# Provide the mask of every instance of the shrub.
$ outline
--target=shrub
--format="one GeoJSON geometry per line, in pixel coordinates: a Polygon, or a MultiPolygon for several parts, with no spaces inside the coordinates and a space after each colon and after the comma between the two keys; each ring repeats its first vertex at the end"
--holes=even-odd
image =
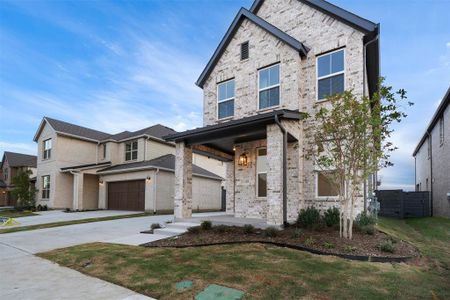
{"type": "Polygon", "coordinates": [[[269,227],[265,229],[264,234],[267,237],[275,237],[277,236],[279,231],[278,230],[277,228],[273,227],[269,227]]]}
{"type": "Polygon", "coordinates": [[[292,238],[299,238],[301,235],[302,234],[302,230],[299,228],[295,228],[295,229],[292,233],[292,238]]]}
{"type": "Polygon", "coordinates": [[[375,215],[369,214],[365,213],[367,212],[361,212],[357,217],[355,221],[358,227],[362,228],[364,226],[371,225],[375,225],[376,223],[376,219],[375,215]]]}
{"type": "Polygon", "coordinates": [[[325,248],[330,249],[335,248],[335,245],[332,243],[328,242],[324,242],[323,245],[325,248]]]}
{"type": "Polygon", "coordinates": [[[158,223],[153,223],[152,225],[151,223],[150,229],[152,230],[161,228],[161,225],[158,223]]]}
{"type": "Polygon", "coordinates": [[[363,233],[370,235],[374,235],[375,231],[375,229],[373,225],[365,225],[360,228],[363,233]]]}
{"type": "Polygon", "coordinates": [[[304,243],[306,246],[312,246],[315,242],[315,241],[313,237],[310,237],[306,239],[304,243]]]}
{"type": "Polygon", "coordinates": [[[340,214],[339,209],[336,207],[331,207],[333,208],[329,208],[325,211],[323,219],[324,219],[326,226],[331,227],[335,226],[335,225],[339,224],[340,214]]]}
{"type": "Polygon", "coordinates": [[[395,249],[394,243],[390,240],[388,239],[384,241],[379,245],[379,249],[383,252],[385,252],[394,253],[395,249]]]}
{"type": "Polygon", "coordinates": [[[357,250],[357,248],[353,246],[347,245],[344,247],[344,251],[349,252],[353,252],[357,250]]]}
{"type": "Polygon", "coordinates": [[[200,233],[201,229],[201,227],[199,226],[192,226],[194,227],[189,227],[187,230],[189,233],[196,234],[200,233]]]}
{"type": "Polygon", "coordinates": [[[316,208],[312,207],[308,207],[306,210],[302,209],[299,214],[297,220],[297,224],[302,227],[308,228],[312,228],[318,224],[320,224],[320,214],[318,210],[316,208]]]}
{"type": "Polygon", "coordinates": [[[200,226],[201,226],[201,229],[206,230],[208,230],[212,228],[212,223],[213,222],[209,221],[206,220],[202,222],[200,226]]]}
{"type": "Polygon", "coordinates": [[[253,225],[249,224],[245,224],[243,227],[243,232],[246,234],[250,234],[254,233],[255,229],[253,225]]]}
{"type": "Polygon", "coordinates": [[[213,227],[213,231],[214,230],[220,233],[224,233],[228,231],[229,230],[229,226],[223,225],[217,225],[213,227]]]}

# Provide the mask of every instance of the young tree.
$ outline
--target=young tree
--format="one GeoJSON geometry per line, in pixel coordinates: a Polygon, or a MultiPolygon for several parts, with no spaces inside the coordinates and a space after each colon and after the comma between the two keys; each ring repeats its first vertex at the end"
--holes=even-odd
{"type": "Polygon", "coordinates": [[[33,173],[29,170],[24,171],[20,171],[16,176],[12,178],[12,184],[14,185],[14,189],[12,191],[13,195],[17,198],[17,206],[21,208],[33,208],[35,205],[35,194],[38,192],[34,185],[30,183],[30,175],[33,173]]]}
{"type": "Polygon", "coordinates": [[[351,240],[354,215],[354,206],[358,198],[363,196],[363,186],[370,175],[376,173],[380,168],[392,165],[389,160],[391,152],[397,149],[389,140],[394,130],[392,124],[400,121],[407,116],[403,111],[400,102],[406,99],[406,93],[403,89],[393,92],[391,87],[384,86],[381,78],[379,91],[374,94],[372,98],[355,96],[352,90],[328,98],[327,102],[318,106],[315,115],[308,120],[306,126],[306,137],[309,142],[305,151],[306,156],[312,158],[316,167],[323,172],[329,182],[334,186],[339,193],[340,213],[340,236],[351,240]]]}

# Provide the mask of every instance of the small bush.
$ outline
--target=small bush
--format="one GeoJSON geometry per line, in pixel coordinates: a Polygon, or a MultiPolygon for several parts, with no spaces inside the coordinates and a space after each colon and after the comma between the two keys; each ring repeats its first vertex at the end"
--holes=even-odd
{"type": "Polygon", "coordinates": [[[304,243],[306,246],[312,246],[315,242],[315,241],[313,237],[310,237],[306,239],[304,243]]]}
{"type": "Polygon", "coordinates": [[[353,246],[347,245],[344,247],[344,251],[347,252],[353,252],[357,250],[357,248],[353,246]]]}
{"type": "Polygon", "coordinates": [[[279,232],[277,228],[273,227],[269,227],[265,229],[264,234],[267,237],[275,237],[277,236],[279,232]]]}
{"type": "Polygon", "coordinates": [[[339,224],[340,214],[339,209],[335,207],[331,208],[329,208],[325,211],[324,216],[323,218],[327,227],[332,227],[338,224],[339,224]]]}
{"type": "Polygon", "coordinates": [[[383,252],[385,252],[394,253],[395,249],[394,243],[390,240],[388,239],[384,241],[379,245],[379,249],[383,252]]]}
{"type": "Polygon", "coordinates": [[[200,226],[201,226],[201,229],[206,230],[208,230],[212,228],[212,223],[213,222],[209,221],[206,220],[202,222],[200,226]]]}
{"type": "Polygon", "coordinates": [[[388,240],[394,244],[398,242],[399,240],[396,238],[392,236],[387,236],[386,240],[388,240]]]}
{"type": "Polygon", "coordinates": [[[189,233],[196,234],[200,233],[201,229],[201,227],[199,226],[192,226],[194,227],[189,227],[187,230],[189,233]]]}
{"type": "Polygon", "coordinates": [[[69,208],[65,208],[65,210],[63,211],[67,212],[71,212],[71,209],[69,208]]]}
{"type": "Polygon", "coordinates": [[[150,229],[152,230],[161,228],[161,225],[158,223],[153,223],[152,225],[151,223],[150,229]]]}
{"type": "Polygon", "coordinates": [[[374,215],[365,213],[366,212],[362,212],[362,213],[358,215],[355,221],[357,226],[361,228],[364,226],[371,225],[375,225],[376,223],[376,218],[374,215]]]}
{"type": "Polygon", "coordinates": [[[318,210],[316,208],[312,207],[308,207],[307,209],[302,209],[299,214],[297,220],[297,224],[302,227],[307,228],[312,228],[318,224],[320,224],[320,214],[318,210]]]}
{"type": "Polygon", "coordinates": [[[370,235],[374,235],[375,233],[375,229],[373,225],[365,225],[360,228],[363,233],[370,235]]]}
{"type": "Polygon", "coordinates": [[[220,233],[224,233],[228,231],[229,230],[229,226],[223,225],[215,225],[217,226],[213,226],[213,230],[214,230],[220,233]]]}
{"type": "Polygon", "coordinates": [[[302,230],[299,228],[295,228],[295,229],[292,233],[292,238],[299,238],[301,235],[302,234],[302,230]]]}
{"type": "Polygon", "coordinates": [[[332,249],[336,247],[335,246],[333,243],[328,242],[324,242],[323,246],[328,249],[332,249]]]}
{"type": "Polygon", "coordinates": [[[243,232],[246,234],[251,234],[255,232],[255,229],[253,225],[249,224],[245,224],[243,227],[243,232]]]}

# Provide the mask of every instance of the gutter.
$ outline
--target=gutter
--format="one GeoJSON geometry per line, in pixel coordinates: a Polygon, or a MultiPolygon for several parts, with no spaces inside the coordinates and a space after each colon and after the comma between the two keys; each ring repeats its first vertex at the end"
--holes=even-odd
{"type": "Polygon", "coordinates": [[[277,114],[275,116],[275,122],[283,133],[283,208],[282,206],[283,212],[283,224],[286,225],[287,223],[287,132],[285,128],[282,125],[277,114]]]}

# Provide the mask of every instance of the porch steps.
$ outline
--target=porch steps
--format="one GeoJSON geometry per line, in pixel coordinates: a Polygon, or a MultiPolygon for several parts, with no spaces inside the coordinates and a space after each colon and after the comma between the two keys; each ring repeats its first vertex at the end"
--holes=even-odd
{"type": "Polygon", "coordinates": [[[186,232],[189,227],[197,226],[200,224],[196,223],[184,222],[180,222],[178,223],[170,223],[165,226],[167,227],[153,230],[154,234],[169,236],[174,236],[182,234],[186,232]]]}

